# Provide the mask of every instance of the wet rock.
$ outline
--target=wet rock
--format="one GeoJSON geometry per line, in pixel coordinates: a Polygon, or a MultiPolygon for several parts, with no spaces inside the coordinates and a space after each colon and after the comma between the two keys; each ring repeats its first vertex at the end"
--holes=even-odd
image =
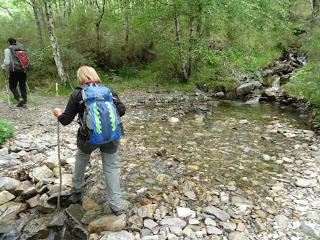
{"type": "Polygon", "coordinates": [[[22,203],[8,202],[0,206],[0,224],[4,224],[9,221],[12,220],[16,219],[17,215],[21,212],[25,210],[26,210],[26,205],[22,203]]]}
{"type": "Polygon", "coordinates": [[[21,182],[13,178],[7,177],[0,177],[0,191],[7,190],[7,191],[14,190],[19,186],[20,183],[21,182]]]}
{"type": "Polygon", "coordinates": [[[0,205],[1,205],[10,201],[15,198],[15,196],[9,192],[7,191],[3,191],[1,192],[0,193],[0,205]]]}
{"type": "Polygon", "coordinates": [[[204,207],[203,212],[208,214],[213,215],[219,219],[219,220],[224,221],[224,222],[229,220],[230,219],[230,215],[224,211],[218,208],[211,206],[209,206],[205,208],[204,207]]]}
{"type": "Polygon", "coordinates": [[[160,221],[160,225],[165,226],[175,226],[179,227],[183,229],[187,224],[184,220],[178,218],[170,217],[166,217],[160,221]]]}
{"type": "Polygon", "coordinates": [[[259,82],[250,82],[239,86],[236,90],[237,96],[244,96],[248,94],[255,89],[258,83],[259,82]]]}
{"type": "Polygon", "coordinates": [[[242,233],[240,232],[233,232],[228,235],[228,240],[247,240],[246,236],[242,233]]]}
{"type": "Polygon", "coordinates": [[[125,231],[121,231],[117,232],[108,232],[104,233],[102,237],[101,236],[100,240],[134,240],[134,235],[132,233],[125,231]]]}
{"type": "Polygon", "coordinates": [[[91,233],[99,233],[103,231],[119,231],[123,229],[126,225],[126,216],[123,214],[119,216],[110,215],[106,216],[104,216],[90,223],[88,227],[88,231],[91,233]]]}

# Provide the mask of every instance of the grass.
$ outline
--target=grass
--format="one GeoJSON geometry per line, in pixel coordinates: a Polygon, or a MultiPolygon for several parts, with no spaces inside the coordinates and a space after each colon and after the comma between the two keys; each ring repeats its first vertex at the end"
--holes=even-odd
{"type": "Polygon", "coordinates": [[[0,119],[0,145],[2,145],[5,141],[8,138],[12,136],[13,136],[13,135],[15,131],[14,126],[13,128],[12,124],[7,121],[3,119],[0,119]]]}

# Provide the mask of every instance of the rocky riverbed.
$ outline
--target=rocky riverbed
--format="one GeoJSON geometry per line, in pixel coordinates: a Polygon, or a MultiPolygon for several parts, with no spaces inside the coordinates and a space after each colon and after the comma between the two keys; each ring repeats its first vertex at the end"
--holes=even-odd
{"type": "MultiPolygon", "coordinates": [[[[105,202],[104,188],[99,153],[94,153],[86,175],[86,190],[82,205],[73,205],[59,211],[45,201],[58,191],[59,174],[57,156],[57,124],[51,113],[55,106],[64,107],[67,99],[47,98],[34,96],[36,104],[27,109],[8,108],[5,102],[0,102],[0,113],[17,127],[16,134],[0,150],[0,239],[129,239],[157,240],[168,239],[227,239],[231,240],[254,239],[288,239],[293,240],[320,239],[320,176],[320,139],[313,131],[306,128],[295,114],[285,111],[281,107],[264,104],[246,104],[229,101],[218,101],[200,92],[187,95],[179,93],[164,94],[125,93],[123,99],[128,109],[124,119],[125,135],[122,139],[120,148],[122,185],[124,196],[128,203],[126,214],[118,217],[111,214],[105,202]]],[[[61,147],[63,163],[62,177],[64,188],[69,190],[74,165],[75,139],[77,123],[61,128],[61,147]]]]}

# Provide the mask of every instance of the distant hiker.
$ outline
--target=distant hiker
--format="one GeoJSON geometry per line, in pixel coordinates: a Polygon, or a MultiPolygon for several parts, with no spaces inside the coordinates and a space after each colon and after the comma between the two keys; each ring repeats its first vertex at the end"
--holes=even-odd
{"type": "Polygon", "coordinates": [[[77,135],[77,145],[78,149],[75,155],[76,160],[73,178],[72,194],[68,200],[71,203],[80,203],[82,199],[83,190],[85,182],[85,171],[90,159],[91,152],[99,147],[101,153],[103,169],[109,206],[115,215],[121,215],[124,211],[124,205],[121,194],[118,169],[118,147],[119,139],[121,134],[120,117],[124,115],[126,110],[125,106],[120,100],[117,94],[102,84],[100,78],[93,67],[83,66],[77,70],[77,76],[80,86],[73,91],[70,97],[64,112],[59,108],[55,108],[53,111],[54,116],[58,118],[59,122],[64,125],[68,125],[72,122],[76,115],[78,115],[78,122],[80,125],[77,135]]]}
{"type": "Polygon", "coordinates": [[[4,50],[4,61],[1,67],[5,70],[9,70],[9,87],[13,94],[15,99],[18,101],[17,107],[26,107],[27,99],[27,89],[26,84],[27,76],[26,71],[28,67],[28,61],[26,51],[16,45],[16,40],[13,38],[9,38],[7,42],[9,47],[4,50]],[[20,95],[18,91],[17,86],[19,82],[20,95]]]}

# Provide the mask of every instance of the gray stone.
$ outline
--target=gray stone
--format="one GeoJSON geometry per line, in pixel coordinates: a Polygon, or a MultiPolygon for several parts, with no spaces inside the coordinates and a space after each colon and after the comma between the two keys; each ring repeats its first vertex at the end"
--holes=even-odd
{"type": "Polygon", "coordinates": [[[177,236],[182,236],[183,231],[180,227],[176,226],[169,226],[170,231],[177,236]]]}
{"type": "Polygon", "coordinates": [[[137,211],[137,215],[142,218],[153,218],[153,215],[157,207],[158,206],[154,204],[150,204],[145,206],[140,207],[137,211]]]}
{"type": "Polygon", "coordinates": [[[123,231],[115,232],[105,232],[103,236],[99,239],[102,240],[134,240],[134,235],[132,233],[122,230],[123,231]]]}
{"type": "Polygon", "coordinates": [[[204,214],[205,213],[216,216],[218,219],[224,222],[229,220],[230,219],[230,215],[224,211],[218,208],[211,206],[209,206],[203,209],[204,214]]]}
{"type": "Polygon", "coordinates": [[[22,233],[21,239],[44,239],[49,236],[49,231],[47,228],[48,225],[51,218],[51,216],[46,216],[42,217],[33,219],[27,223],[23,230],[23,235],[22,233]]]}
{"type": "Polygon", "coordinates": [[[207,217],[205,220],[205,224],[208,226],[216,226],[217,225],[216,221],[215,221],[212,219],[207,217]]]}
{"type": "Polygon", "coordinates": [[[235,231],[237,227],[238,226],[234,223],[226,222],[221,222],[220,225],[225,231],[229,233],[235,231]]]}
{"type": "Polygon", "coordinates": [[[244,96],[248,94],[252,91],[254,90],[257,85],[257,83],[255,82],[251,82],[243,84],[238,87],[237,86],[236,92],[238,96],[244,96]]]}

